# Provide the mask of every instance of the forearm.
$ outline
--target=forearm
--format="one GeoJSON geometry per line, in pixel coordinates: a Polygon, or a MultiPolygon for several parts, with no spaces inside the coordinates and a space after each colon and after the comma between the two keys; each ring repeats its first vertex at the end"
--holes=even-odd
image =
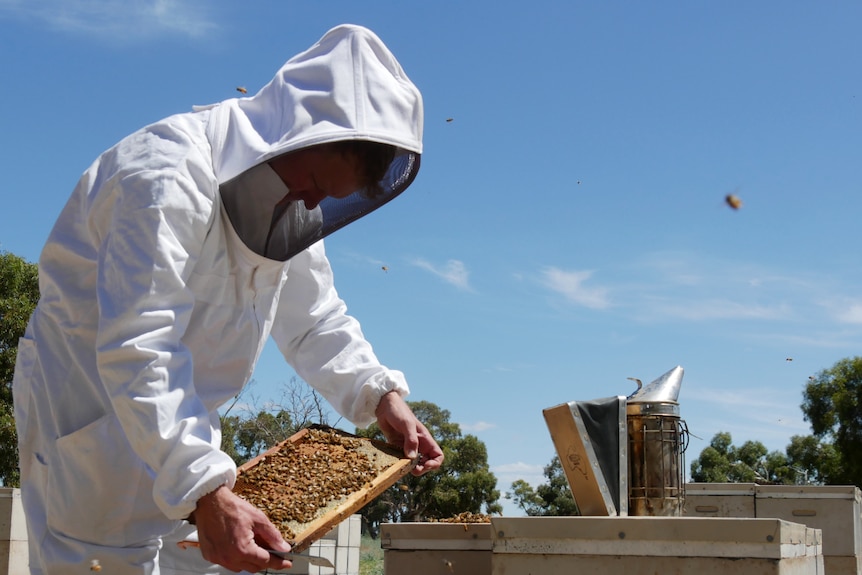
{"type": "Polygon", "coordinates": [[[382,396],[392,390],[405,397],[410,391],[403,374],[382,365],[362,332],[359,322],[347,313],[346,307],[333,286],[332,273],[321,242],[292,258],[288,274],[289,278],[281,298],[272,334],[279,348],[300,377],[324,396],[338,412],[361,428],[374,421],[376,408],[382,396]]]}

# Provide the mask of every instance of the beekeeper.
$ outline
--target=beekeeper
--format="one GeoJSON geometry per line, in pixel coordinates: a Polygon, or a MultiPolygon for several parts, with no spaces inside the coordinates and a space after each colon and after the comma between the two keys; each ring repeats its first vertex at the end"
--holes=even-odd
{"type": "Polygon", "coordinates": [[[289,568],[290,563],[270,555],[265,549],[290,549],[263,513],[230,492],[236,477],[236,465],[221,449],[218,409],[246,385],[269,335],[298,375],[323,395],[339,413],[360,427],[377,421],[389,440],[402,445],[406,455],[419,457],[417,475],[441,466],[442,450],[403,400],[409,389],[402,373],[382,366],[335,290],[322,238],[398,196],[413,180],[421,162],[423,113],[421,95],[380,39],[364,28],[344,24],[329,31],[313,47],[289,60],[260,92],[167,118],[132,134],[101,155],[83,175],[53,229],[39,260],[41,299],[19,346],[13,389],[20,448],[22,495],[29,533],[31,573],[43,574],[89,573],[93,565],[110,574],[219,572],[213,562],[233,571],[289,568]],[[180,551],[170,542],[190,518],[196,527],[202,550],[180,551]],[[188,567],[192,555],[201,565],[188,567]]]}

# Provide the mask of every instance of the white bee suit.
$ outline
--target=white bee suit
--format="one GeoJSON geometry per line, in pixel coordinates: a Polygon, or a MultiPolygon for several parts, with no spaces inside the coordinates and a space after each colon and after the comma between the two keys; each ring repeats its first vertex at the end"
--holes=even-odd
{"type": "Polygon", "coordinates": [[[91,561],[98,560],[104,574],[204,572],[197,550],[197,566],[160,567],[160,560],[174,551],[171,535],[194,509],[198,499],[223,484],[233,487],[237,471],[232,460],[221,451],[217,409],[237,394],[247,382],[270,334],[296,373],[320,392],[341,414],[360,427],[372,423],[379,398],[388,391],[409,392],[402,373],[382,367],[333,285],[331,270],[320,238],[378,207],[405,189],[415,176],[422,148],[422,98],[387,48],[373,33],[355,25],[331,29],[310,49],[291,59],[259,93],[168,118],[134,133],[103,153],[82,177],[56,223],[40,258],[40,301],[19,346],[13,389],[21,459],[22,495],[29,531],[32,574],[90,573],[91,561]],[[347,139],[365,139],[394,145],[400,150],[388,173],[382,196],[371,199],[361,190],[342,200],[328,198],[312,213],[297,204],[274,226],[273,205],[288,192],[265,162],[284,153],[315,144],[347,139]],[[260,255],[260,228],[280,237],[274,258],[260,255]]]}

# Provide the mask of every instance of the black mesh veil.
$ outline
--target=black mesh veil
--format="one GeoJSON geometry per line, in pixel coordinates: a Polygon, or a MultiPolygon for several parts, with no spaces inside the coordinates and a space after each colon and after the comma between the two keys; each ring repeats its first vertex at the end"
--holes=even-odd
{"type": "Polygon", "coordinates": [[[266,162],[221,185],[220,191],[227,214],[237,234],[246,246],[258,254],[270,259],[285,261],[339,229],[375,210],[396,197],[412,183],[418,170],[421,156],[413,152],[399,150],[383,178],[374,189],[360,189],[341,199],[326,197],[315,209],[307,210],[302,200],[281,203],[288,190],[266,162]]]}
{"type": "Polygon", "coordinates": [[[318,240],[326,236],[374,210],[393,199],[408,187],[413,182],[419,166],[420,155],[410,152],[404,152],[395,156],[383,179],[378,184],[380,188],[373,190],[361,189],[342,199],[327,197],[319,205],[323,215],[323,219],[318,240]]]}

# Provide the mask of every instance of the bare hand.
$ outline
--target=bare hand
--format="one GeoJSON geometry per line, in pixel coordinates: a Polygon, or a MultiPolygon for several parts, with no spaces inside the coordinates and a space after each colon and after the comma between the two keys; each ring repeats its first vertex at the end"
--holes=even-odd
{"type": "Polygon", "coordinates": [[[270,554],[267,550],[290,551],[290,546],[283,538],[278,530],[269,520],[263,512],[233,493],[227,486],[222,486],[199,499],[194,514],[194,522],[197,526],[201,552],[206,560],[223,566],[232,571],[245,571],[256,573],[266,569],[290,569],[292,562],[270,554]]]}
{"type": "Polygon", "coordinates": [[[376,409],[377,422],[388,442],[394,445],[402,445],[404,454],[411,459],[418,457],[418,463],[412,471],[413,475],[418,476],[438,468],[442,465],[444,457],[443,452],[426,427],[421,423],[401,396],[395,391],[391,391],[382,397],[376,409]]]}

